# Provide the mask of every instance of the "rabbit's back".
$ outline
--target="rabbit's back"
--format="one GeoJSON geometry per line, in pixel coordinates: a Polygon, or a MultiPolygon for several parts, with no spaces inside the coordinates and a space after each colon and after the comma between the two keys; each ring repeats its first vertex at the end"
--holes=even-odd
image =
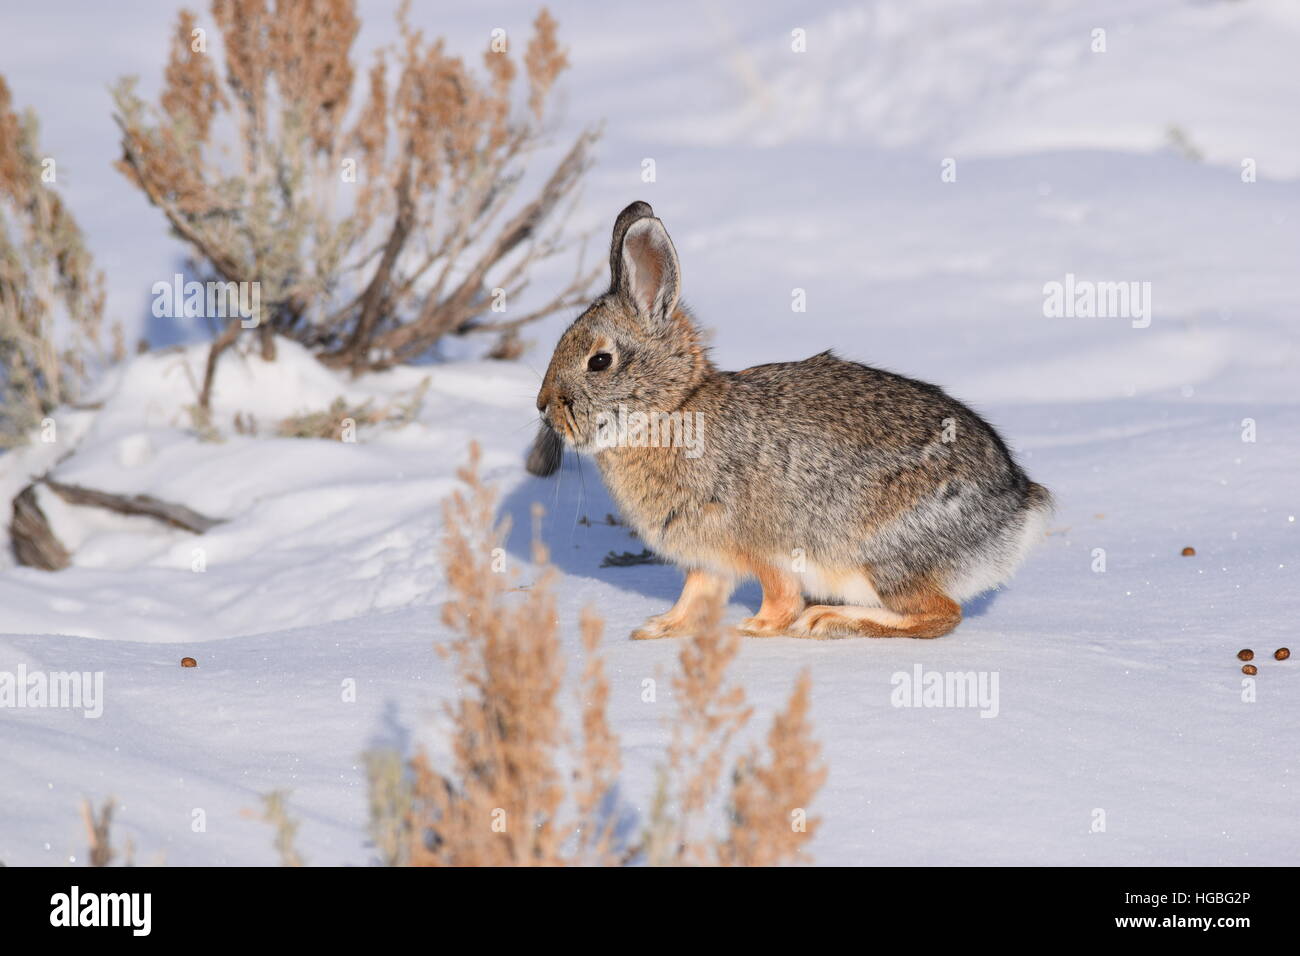
{"type": "Polygon", "coordinates": [[[851,447],[879,453],[923,447],[936,440],[946,443],[1002,461],[1009,458],[1005,446],[990,426],[967,407],[934,385],[840,358],[828,351],[801,361],[763,365],[732,373],[722,373],[732,386],[730,413],[753,418],[770,428],[791,429],[817,443],[832,435],[838,447],[851,447]]]}
{"type": "Polygon", "coordinates": [[[874,492],[891,491],[888,504],[901,505],[904,497],[930,492],[943,493],[943,483],[964,479],[1023,493],[1029,482],[994,429],[969,408],[932,385],[823,353],[802,361],[760,366],[720,377],[724,384],[704,417],[708,444],[716,445],[717,460],[751,473],[748,477],[778,474],[810,491],[819,487],[832,494],[844,491],[844,482],[871,482],[874,492]]]}

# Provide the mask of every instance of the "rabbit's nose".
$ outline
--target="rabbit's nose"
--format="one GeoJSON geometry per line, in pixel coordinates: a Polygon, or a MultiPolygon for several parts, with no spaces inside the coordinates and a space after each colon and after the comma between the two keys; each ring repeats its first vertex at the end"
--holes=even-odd
{"type": "Polygon", "coordinates": [[[570,398],[565,394],[555,389],[548,387],[544,387],[539,394],[537,400],[537,407],[540,412],[545,413],[550,404],[558,401],[561,405],[568,406],[572,404],[570,398]]]}

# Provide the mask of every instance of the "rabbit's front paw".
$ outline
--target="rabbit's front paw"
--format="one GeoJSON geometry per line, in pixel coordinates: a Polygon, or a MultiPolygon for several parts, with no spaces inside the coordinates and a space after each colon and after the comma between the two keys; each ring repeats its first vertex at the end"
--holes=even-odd
{"type": "Polygon", "coordinates": [[[648,640],[682,636],[690,632],[681,626],[680,622],[670,619],[664,615],[658,615],[647,620],[643,625],[632,632],[630,636],[632,640],[648,640]]]}

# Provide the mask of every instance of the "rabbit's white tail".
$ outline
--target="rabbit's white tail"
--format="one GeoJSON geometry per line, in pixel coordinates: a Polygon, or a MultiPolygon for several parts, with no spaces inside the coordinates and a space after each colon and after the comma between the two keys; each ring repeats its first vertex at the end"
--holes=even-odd
{"type": "Polygon", "coordinates": [[[1005,583],[1010,579],[1033,547],[1045,538],[1053,511],[1050,493],[1042,486],[1031,482],[1020,522],[1009,526],[1000,538],[973,558],[948,580],[945,591],[952,599],[960,603],[1005,583]]]}

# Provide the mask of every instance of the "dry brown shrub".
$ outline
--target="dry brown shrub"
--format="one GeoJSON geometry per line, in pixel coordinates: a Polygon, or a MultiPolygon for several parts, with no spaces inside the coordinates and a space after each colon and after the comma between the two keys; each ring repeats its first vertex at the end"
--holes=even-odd
{"type": "MultiPolygon", "coordinates": [[[[262,350],[270,358],[274,333],[295,338],[328,364],[358,372],[384,368],[424,355],[444,335],[486,330],[506,338],[496,352],[511,355],[518,327],[584,300],[600,269],[577,267],[571,281],[550,300],[524,315],[508,310],[526,289],[533,265],[573,249],[564,227],[573,194],[588,166],[596,131],[582,132],[529,199],[517,194],[525,172],[545,142],[546,103],[567,60],[558,43],[556,21],[542,9],[522,57],[527,110],[513,107],[518,66],[512,51],[486,51],[479,71],[413,26],[405,4],[399,14],[399,41],[378,52],[371,68],[358,71],[352,50],[360,25],[352,0],[214,0],[210,16],[225,56],[220,69],[195,14],[183,10],[177,23],[159,102],[146,105],[128,77],[114,89],[123,153],[118,167],[161,211],[207,280],[260,283],[262,350]],[[493,315],[493,301],[505,301],[507,312],[493,315]]],[[[240,334],[239,320],[233,317],[213,343],[198,404],[208,407],[216,359],[240,334]]]]}
{"type": "MultiPolygon", "coordinates": [[[[104,343],[104,281],[94,266],[77,223],[49,179],[58,172],[39,148],[36,115],[15,111],[7,84],[0,76],[0,448],[22,442],[29,431],[61,404],[76,401],[96,367],[110,358],[104,343]]],[[[120,349],[120,329],[114,329],[115,353],[120,349]]]]}
{"type": "MultiPolygon", "coordinates": [[[[354,429],[362,425],[386,425],[392,427],[406,424],[415,419],[429,386],[431,380],[426,377],[421,384],[405,395],[377,407],[372,399],[358,404],[351,404],[342,396],[335,399],[328,409],[288,416],[277,425],[276,433],[279,437],[310,438],[342,440],[350,423],[354,429]]],[[[236,421],[237,431],[240,424],[236,421]]]]}
{"type": "Polygon", "coordinates": [[[451,597],[443,609],[443,621],[458,634],[445,650],[460,680],[461,697],[447,709],[453,724],[451,772],[441,774],[423,754],[414,759],[412,862],[416,865],[552,865],[566,861],[564,842],[576,828],[561,818],[566,786],[557,759],[565,742],[559,700],[564,674],[550,571],[513,601],[506,598],[508,578],[492,569],[492,550],[503,542],[507,527],[494,521],[495,495],[478,479],[478,449],[474,448],[469,466],[458,473],[466,485],[444,504],[445,533],[444,560],[451,597]]]}
{"type": "Polygon", "coordinates": [[[580,619],[584,658],[577,682],[581,715],[576,744],[566,732],[559,702],[565,670],[553,589],[556,575],[534,533],[539,578],[527,587],[513,586],[509,575],[494,572],[492,553],[503,541],[507,528],[495,520],[495,494],[479,479],[477,446],[459,475],[465,485],[446,501],[444,558],[450,593],[443,620],[457,634],[446,650],[462,693],[446,710],[452,726],[450,765],[438,768],[423,752],[410,760],[403,775],[394,754],[370,754],[372,834],[383,861],[428,865],[771,865],[804,859],[804,848],[817,826],[806,810],[825,777],[807,719],[811,681],[802,675],[785,710],[776,717],[764,748],[754,747],[731,768],[731,793],[722,793],[729,748],[752,714],[741,688],[728,680],[727,672],[739,648],[739,638],[716,623],[683,644],[673,684],[677,706],[670,744],[647,827],[640,837],[617,836],[620,745],[607,717],[610,686],[600,651],[601,621],[588,610],[580,619]],[[725,829],[709,824],[709,811],[722,802],[728,807],[725,829]],[[406,850],[394,849],[398,836],[410,842],[406,850]]]}

